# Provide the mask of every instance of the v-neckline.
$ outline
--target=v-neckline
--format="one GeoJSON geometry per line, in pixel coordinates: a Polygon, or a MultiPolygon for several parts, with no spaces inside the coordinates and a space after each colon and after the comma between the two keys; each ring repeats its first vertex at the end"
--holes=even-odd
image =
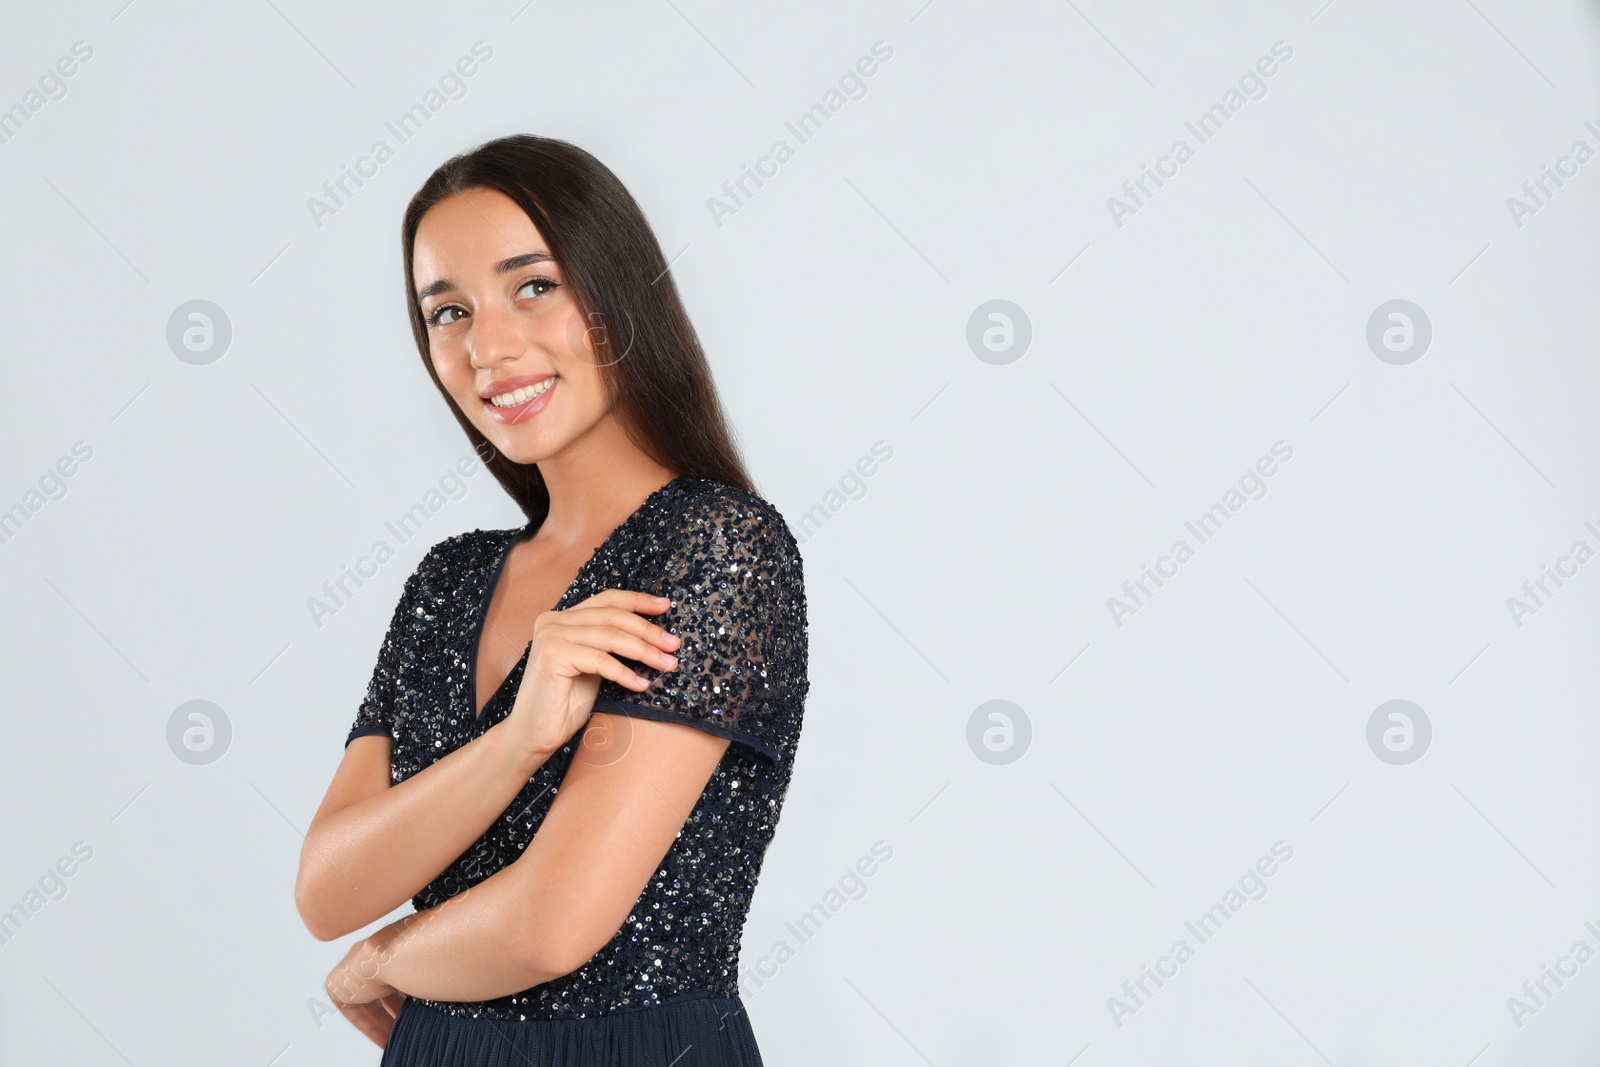
{"type": "MultiPolygon", "coordinates": [[[[529,656],[531,649],[531,639],[522,654],[481,707],[477,707],[476,680],[482,634],[499,580],[513,548],[536,534],[537,528],[531,520],[505,545],[489,578],[479,607],[473,637],[469,648],[468,671],[466,691],[468,706],[473,712],[473,725],[482,724],[488,710],[497,700],[529,656]]],[[[627,527],[634,523],[647,507],[670,488],[685,480],[680,474],[654,490],[596,546],[587,560],[582,564],[573,580],[556,601],[555,608],[559,609],[573,589],[578,586],[604,549],[627,527]]]]}

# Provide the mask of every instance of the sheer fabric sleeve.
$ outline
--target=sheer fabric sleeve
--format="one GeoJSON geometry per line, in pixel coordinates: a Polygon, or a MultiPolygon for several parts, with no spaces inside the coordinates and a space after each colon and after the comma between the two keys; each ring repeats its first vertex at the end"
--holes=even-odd
{"type": "Polygon", "coordinates": [[[432,549],[406,581],[393,614],[365,695],[359,705],[345,743],[346,748],[357,737],[375,735],[393,737],[392,729],[395,705],[401,690],[401,669],[402,659],[416,615],[416,597],[422,574],[433,556],[432,549]]]}
{"type": "Polygon", "coordinates": [[[807,685],[806,607],[802,563],[795,541],[779,513],[759,498],[725,492],[690,505],[678,526],[676,540],[647,592],[670,598],[671,608],[652,620],[682,638],[676,671],[661,671],[624,659],[626,665],[652,681],[647,691],[633,692],[609,680],[602,681],[594,710],[685,724],[743,745],[774,763],[789,757],[797,740],[807,685]]]}

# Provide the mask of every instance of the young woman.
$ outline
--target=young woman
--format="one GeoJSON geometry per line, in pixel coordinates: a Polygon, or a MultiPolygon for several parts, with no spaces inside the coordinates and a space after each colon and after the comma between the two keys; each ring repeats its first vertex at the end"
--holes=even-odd
{"type": "Polygon", "coordinates": [[[560,141],[516,135],[490,142],[441,166],[412,199],[402,225],[407,304],[424,365],[474,446],[529,520],[521,529],[465,532],[433,546],[406,583],[334,779],[305,839],[295,894],[305,925],[321,941],[345,936],[412,900],[415,912],[358,942],[326,980],[339,1011],[384,1049],[385,1067],[760,1064],[760,1055],[737,991],[740,933],[790,779],[808,686],[806,611],[801,556],[780,514],[754,491],[725,424],[706,361],[647,221],[618,178],[586,152],[560,141]]]}

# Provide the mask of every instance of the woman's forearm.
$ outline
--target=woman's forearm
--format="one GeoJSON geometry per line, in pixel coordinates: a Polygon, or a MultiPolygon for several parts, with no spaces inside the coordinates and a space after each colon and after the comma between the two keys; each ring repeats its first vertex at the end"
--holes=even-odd
{"type": "Polygon", "coordinates": [[[573,969],[582,961],[558,959],[555,954],[530,943],[525,903],[519,899],[526,891],[502,872],[434,908],[407,916],[366,939],[367,973],[408,995],[443,1001],[480,1001],[510,995],[557,978],[573,969]]]}
{"type": "Polygon", "coordinates": [[[549,754],[531,746],[504,722],[397,785],[382,783],[362,799],[332,811],[320,812],[306,835],[296,887],[296,903],[309,930],[321,941],[343,936],[383,916],[410,899],[460,856],[508,807],[549,754]]]}
{"type": "MultiPolygon", "coordinates": [[[[632,723],[627,759],[607,761],[574,760],[562,780],[560,792],[532,841],[513,862],[437,906],[393,923],[364,941],[358,952],[371,967],[360,975],[410,995],[452,1002],[489,1000],[513,994],[575,972],[615,937],[679,834],[731,742],[681,724],[640,721],[632,723]]],[[[616,730],[622,717],[600,712],[606,731],[616,730]]]]}

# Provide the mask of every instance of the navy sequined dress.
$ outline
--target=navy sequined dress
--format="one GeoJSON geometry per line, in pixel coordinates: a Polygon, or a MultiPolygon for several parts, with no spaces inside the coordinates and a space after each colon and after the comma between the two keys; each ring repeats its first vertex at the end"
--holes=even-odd
{"type": "MultiPolygon", "coordinates": [[[[624,659],[653,684],[639,693],[603,679],[594,710],[686,724],[732,741],[678,837],[614,938],[578,970],[513,995],[473,1004],[409,998],[395,1023],[382,1059],[383,1067],[643,1065],[689,1067],[762,1062],[737,989],[740,937],[766,849],[774,833],[790,778],[808,688],[806,604],[799,550],[780,514],[760,496],[710,480],[680,476],[655,491],[595,551],[556,606],[564,610],[609,587],[670,597],[672,608],[652,620],[683,638],[677,671],[663,672],[624,659]]],[[[532,523],[520,529],[466,532],[435,545],[407,581],[349,736],[391,736],[392,781],[398,784],[489,729],[510,711],[528,658],[527,650],[476,719],[474,664],[487,607],[510,549],[535,531],[532,523]]],[[[413,900],[418,910],[434,907],[514,862],[537,832],[573,756],[576,737],[537,770],[504,815],[413,900]]]]}

